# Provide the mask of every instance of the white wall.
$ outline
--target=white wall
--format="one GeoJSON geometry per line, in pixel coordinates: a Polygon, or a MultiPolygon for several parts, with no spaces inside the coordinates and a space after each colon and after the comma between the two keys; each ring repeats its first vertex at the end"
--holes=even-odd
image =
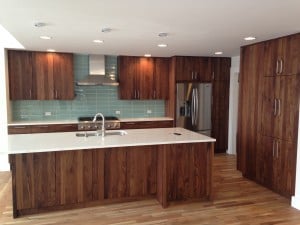
{"type": "MultiPolygon", "coordinates": [[[[300,211],[300,119],[299,119],[298,124],[298,133],[297,150],[297,157],[296,174],[296,179],[295,190],[295,194],[292,198],[292,200],[291,205],[295,208],[299,209],[300,211]]],[[[300,107],[299,109],[299,118],[300,118],[300,107]]]]}
{"type": "MultiPolygon", "coordinates": [[[[4,47],[0,47],[0,91],[0,102],[1,102],[0,107],[0,128],[1,146],[0,146],[2,151],[3,150],[7,149],[8,145],[8,141],[7,140],[8,136],[7,129],[7,103],[8,105],[7,98],[7,93],[8,91],[6,87],[7,87],[7,79],[6,74],[7,76],[6,69],[6,62],[5,51],[4,47]]],[[[0,153],[0,171],[8,171],[9,169],[8,159],[8,155],[3,153],[0,153]]]]}
{"type": "Polygon", "coordinates": [[[240,56],[231,57],[230,81],[229,100],[229,117],[228,144],[228,148],[227,153],[230,154],[236,154],[236,140],[237,128],[238,108],[238,93],[239,87],[238,80],[240,65],[240,56]]]}

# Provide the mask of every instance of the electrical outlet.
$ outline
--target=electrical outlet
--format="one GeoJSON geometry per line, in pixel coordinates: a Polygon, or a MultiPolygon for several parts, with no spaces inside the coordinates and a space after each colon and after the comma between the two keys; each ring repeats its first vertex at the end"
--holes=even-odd
{"type": "Polygon", "coordinates": [[[147,112],[147,114],[151,114],[152,112],[152,110],[148,109],[147,112]]]}
{"type": "Polygon", "coordinates": [[[44,115],[47,116],[51,116],[53,114],[50,112],[45,112],[44,115]]]}
{"type": "Polygon", "coordinates": [[[116,113],[114,114],[120,115],[121,113],[122,112],[118,110],[114,112],[116,113]]]}

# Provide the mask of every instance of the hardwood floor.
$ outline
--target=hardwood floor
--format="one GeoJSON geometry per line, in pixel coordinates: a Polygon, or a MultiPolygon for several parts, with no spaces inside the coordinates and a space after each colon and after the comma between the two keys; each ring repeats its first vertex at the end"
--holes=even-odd
{"type": "Polygon", "coordinates": [[[278,224],[293,225],[300,224],[300,211],[293,209],[290,205],[289,200],[257,184],[242,177],[240,172],[236,171],[236,158],[233,156],[223,155],[216,155],[214,159],[214,201],[210,202],[199,202],[176,204],[164,209],[160,205],[155,199],[145,200],[127,203],[115,204],[101,206],[76,210],[68,210],[57,212],[34,215],[16,219],[12,219],[11,180],[10,172],[0,172],[0,225],[14,224],[23,225],[50,225],[54,224],[67,225],[91,224],[92,225],[130,225],[137,224],[146,225],[157,224],[164,225],[168,224],[175,225],[194,225],[198,224],[205,225],[238,224],[249,225],[258,224],[265,225],[278,224]]]}

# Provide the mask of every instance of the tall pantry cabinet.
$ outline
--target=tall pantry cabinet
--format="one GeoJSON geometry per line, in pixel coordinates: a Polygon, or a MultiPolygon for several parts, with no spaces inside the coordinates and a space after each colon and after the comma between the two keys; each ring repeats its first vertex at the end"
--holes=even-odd
{"type": "Polygon", "coordinates": [[[238,130],[238,168],[242,171],[244,176],[257,182],[267,187],[284,196],[289,197],[294,194],[295,182],[296,159],[298,126],[300,82],[300,34],[296,34],[289,36],[242,47],[241,54],[240,89],[238,130]]]}

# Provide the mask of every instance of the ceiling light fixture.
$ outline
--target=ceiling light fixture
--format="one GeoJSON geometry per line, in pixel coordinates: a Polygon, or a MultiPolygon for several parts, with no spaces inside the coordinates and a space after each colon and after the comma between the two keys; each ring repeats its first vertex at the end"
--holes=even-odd
{"type": "Polygon", "coordinates": [[[163,48],[167,47],[167,44],[159,44],[156,46],[163,48]]]}
{"type": "Polygon", "coordinates": [[[244,40],[249,41],[255,40],[256,38],[257,37],[250,36],[249,37],[245,37],[244,40]]]}
{"type": "Polygon", "coordinates": [[[151,54],[144,54],[144,57],[151,57],[151,54]]]}
{"type": "Polygon", "coordinates": [[[168,35],[169,34],[165,32],[161,32],[157,35],[160,37],[167,37],[168,35]]]}
{"type": "Polygon", "coordinates": [[[47,52],[55,52],[57,50],[51,49],[47,49],[47,52]]]}
{"type": "Polygon", "coordinates": [[[112,28],[108,27],[104,27],[106,28],[102,28],[101,31],[104,33],[108,33],[112,31],[112,28]]]}
{"type": "Polygon", "coordinates": [[[37,22],[33,24],[35,25],[34,26],[38,28],[46,26],[47,24],[43,22],[37,22]]]}
{"type": "Polygon", "coordinates": [[[100,40],[96,39],[98,40],[93,40],[94,43],[97,43],[100,44],[105,42],[102,40],[100,40]]]}
{"type": "Polygon", "coordinates": [[[222,55],[224,53],[220,51],[218,52],[213,53],[216,55],[222,55]]]}
{"type": "Polygon", "coordinates": [[[40,36],[41,39],[48,40],[52,39],[52,37],[48,36],[40,36]]]}

